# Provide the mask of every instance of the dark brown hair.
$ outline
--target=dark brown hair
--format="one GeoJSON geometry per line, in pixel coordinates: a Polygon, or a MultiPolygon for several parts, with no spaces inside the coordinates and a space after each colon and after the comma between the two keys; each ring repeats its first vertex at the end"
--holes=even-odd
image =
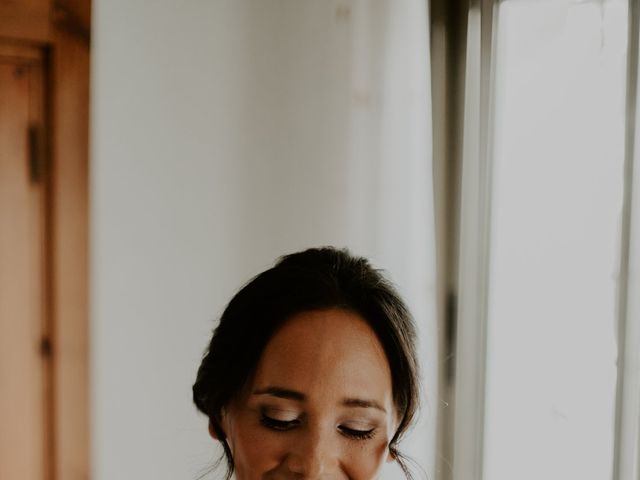
{"type": "Polygon", "coordinates": [[[310,249],[282,257],[273,267],[258,275],[243,287],[231,300],[222,315],[198,370],[196,381],[193,386],[193,400],[198,409],[208,417],[211,427],[222,444],[228,467],[227,480],[234,470],[233,458],[220,423],[223,409],[239,394],[254,372],[265,347],[278,328],[288,319],[301,312],[332,308],[342,308],[359,314],[375,332],[385,351],[392,376],[393,397],[400,424],[391,440],[388,448],[407,476],[411,476],[403,457],[396,446],[410,425],[418,407],[419,391],[415,327],[409,311],[391,283],[364,258],[353,256],[346,250],[325,247],[310,249]]]}

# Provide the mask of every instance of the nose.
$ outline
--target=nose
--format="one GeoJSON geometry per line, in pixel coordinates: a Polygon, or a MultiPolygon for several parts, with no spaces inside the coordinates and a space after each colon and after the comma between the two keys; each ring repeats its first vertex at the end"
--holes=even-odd
{"type": "Polygon", "coordinates": [[[307,480],[314,480],[324,478],[332,478],[332,473],[338,463],[337,454],[335,446],[335,438],[332,443],[330,436],[326,432],[316,431],[306,431],[303,439],[298,437],[293,445],[287,458],[287,465],[290,471],[300,478],[307,480]]]}

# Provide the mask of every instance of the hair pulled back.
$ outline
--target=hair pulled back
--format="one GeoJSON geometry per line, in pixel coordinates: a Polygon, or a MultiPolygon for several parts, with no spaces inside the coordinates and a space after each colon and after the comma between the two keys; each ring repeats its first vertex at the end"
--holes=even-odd
{"type": "Polygon", "coordinates": [[[377,336],[386,354],[392,377],[393,398],[399,421],[398,427],[389,444],[390,453],[397,460],[407,476],[412,477],[396,445],[410,425],[417,411],[419,395],[415,326],[409,311],[391,283],[364,258],[353,256],[345,249],[327,247],[310,249],[282,257],[274,266],[253,278],[232,298],[223,313],[199,368],[193,388],[193,399],[197,408],[209,418],[210,426],[222,444],[228,467],[227,478],[231,477],[234,467],[232,455],[221,426],[222,411],[243,389],[254,373],[265,346],[286,320],[299,313],[330,308],[340,308],[357,313],[367,322],[377,336]]]}

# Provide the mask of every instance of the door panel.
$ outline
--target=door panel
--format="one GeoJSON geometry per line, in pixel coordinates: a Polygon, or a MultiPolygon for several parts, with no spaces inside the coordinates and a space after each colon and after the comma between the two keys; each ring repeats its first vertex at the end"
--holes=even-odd
{"type": "Polygon", "coordinates": [[[30,166],[31,144],[40,148],[39,155],[47,155],[42,136],[44,131],[43,92],[44,83],[41,59],[31,51],[31,58],[0,57],[0,426],[0,479],[41,480],[47,478],[48,387],[49,383],[47,349],[46,293],[45,192],[44,181],[33,181],[30,166]]]}

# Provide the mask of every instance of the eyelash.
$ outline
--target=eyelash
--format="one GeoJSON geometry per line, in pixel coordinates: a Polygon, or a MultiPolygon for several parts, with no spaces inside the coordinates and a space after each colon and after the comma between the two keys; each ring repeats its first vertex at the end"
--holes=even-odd
{"type": "MultiPolygon", "coordinates": [[[[262,425],[269,429],[277,431],[288,431],[300,425],[300,420],[283,421],[272,418],[262,413],[260,421],[262,425]]],[[[365,440],[373,438],[375,434],[375,428],[368,430],[357,430],[342,426],[338,426],[338,430],[346,437],[357,440],[365,440]]]]}
{"type": "Polygon", "coordinates": [[[286,421],[278,420],[270,417],[262,413],[261,418],[261,422],[264,426],[273,430],[282,431],[287,431],[299,425],[300,421],[296,419],[297,420],[286,421]]]}
{"type": "Polygon", "coordinates": [[[375,428],[368,430],[356,430],[345,427],[339,427],[339,430],[346,436],[358,440],[365,440],[373,438],[375,433],[375,428]]]}

